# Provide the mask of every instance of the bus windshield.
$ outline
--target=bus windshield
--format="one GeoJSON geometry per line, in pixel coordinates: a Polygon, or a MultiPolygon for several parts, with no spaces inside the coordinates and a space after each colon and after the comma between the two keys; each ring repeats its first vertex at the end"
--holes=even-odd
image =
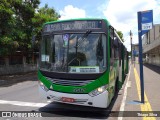
{"type": "Polygon", "coordinates": [[[57,34],[47,35],[43,36],[43,38],[41,42],[40,69],[43,70],[53,72],[57,72],[78,73],[85,73],[83,74],[90,73],[101,73],[105,71],[107,66],[107,54],[106,50],[107,50],[106,46],[107,42],[107,38],[105,34],[99,33],[90,33],[86,35],[84,32],[83,34],[77,33],[69,34],[65,33],[67,34],[57,34]]]}

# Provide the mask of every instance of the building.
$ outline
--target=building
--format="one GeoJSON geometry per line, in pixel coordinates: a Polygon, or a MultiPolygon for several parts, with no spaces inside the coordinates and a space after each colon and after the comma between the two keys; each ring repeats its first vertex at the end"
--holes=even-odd
{"type": "Polygon", "coordinates": [[[155,24],[157,25],[154,25],[152,29],[143,36],[142,43],[143,49],[143,53],[145,56],[145,61],[148,63],[160,66],[160,24],[155,24]]]}

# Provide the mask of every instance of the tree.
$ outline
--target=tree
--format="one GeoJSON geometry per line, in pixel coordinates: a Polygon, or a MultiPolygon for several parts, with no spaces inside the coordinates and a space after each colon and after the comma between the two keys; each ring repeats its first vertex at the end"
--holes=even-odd
{"type": "Polygon", "coordinates": [[[30,44],[31,32],[29,31],[32,31],[32,23],[31,18],[33,18],[35,9],[37,8],[40,2],[38,1],[40,0],[14,0],[16,1],[10,0],[2,0],[0,4],[0,26],[1,31],[0,44],[1,48],[0,51],[0,55],[7,55],[13,53],[18,49],[16,48],[20,48],[22,51],[28,48],[30,44]]]}
{"type": "Polygon", "coordinates": [[[9,54],[14,53],[17,49],[25,53],[32,49],[32,41],[31,41],[33,36],[37,36],[36,37],[37,44],[41,37],[42,24],[49,21],[57,20],[59,16],[57,12],[52,8],[49,8],[48,5],[45,5],[45,7],[39,9],[38,7],[40,3],[40,1],[38,0],[14,0],[16,1],[10,0],[2,0],[0,4],[0,51],[0,55],[5,55],[9,54]]]}
{"type": "Polygon", "coordinates": [[[122,41],[123,42],[124,42],[123,33],[121,31],[117,31],[117,33],[121,39],[122,41]]]}
{"type": "Polygon", "coordinates": [[[11,34],[10,34],[12,30],[12,25],[13,27],[14,20],[13,16],[14,12],[11,8],[12,8],[10,2],[9,4],[9,0],[3,0],[2,2],[1,0],[0,7],[0,55],[3,54],[5,54],[9,52],[9,51],[13,51],[10,49],[15,46],[12,46],[13,42],[14,43],[11,38],[11,34]]]}
{"type": "Polygon", "coordinates": [[[33,34],[35,37],[35,47],[37,48],[39,46],[39,42],[41,38],[42,25],[47,22],[54,21],[58,19],[59,18],[59,14],[53,9],[55,8],[49,8],[47,4],[45,4],[45,6],[37,10],[37,11],[32,19],[34,29],[33,27],[33,34]]]}
{"type": "Polygon", "coordinates": [[[17,40],[20,47],[18,48],[22,51],[25,52],[29,49],[31,48],[31,42],[33,26],[32,19],[33,18],[35,13],[35,9],[38,9],[38,4],[39,6],[40,2],[39,0],[17,0],[15,1],[14,1],[12,5],[13,5],[15,16],[16,22],[14,27],[15,27],[13,32],[15,36],[16,41],[17,40]]]}

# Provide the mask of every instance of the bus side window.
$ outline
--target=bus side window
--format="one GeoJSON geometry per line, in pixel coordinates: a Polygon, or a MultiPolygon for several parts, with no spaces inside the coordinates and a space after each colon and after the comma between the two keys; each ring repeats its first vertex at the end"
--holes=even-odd
{"type": "Polygon", "coordinates": [[[118,59],[119,55],[119,40],[117,36],[115,34],[114,41],[114,59],[118,59]]]}
{"type": "Polygon", "coordinates": [[[119,64],[121,67],[121,58],[122,60],[121,53],[121,49],[122,51],[121,47],[121,43],[119,43],[119,64]]]}
{"type": "Polygon", "coordinates": [[[114,60],[114,29],[111,25],[110,27],[110,66],[113,66],[114,60]]]}
{"type": "Polygon", "coordinates": [[[111,25],[109,31],[110,29],[110,58],[114,57],[114,48],[113,44],[114,40],[114,29],[111,25]]]}
{"type": "Polygon", "coordinates": [[[118,47],[115,47],[114,50],[114,58],[117,59],[118,59],[118,47]]]}

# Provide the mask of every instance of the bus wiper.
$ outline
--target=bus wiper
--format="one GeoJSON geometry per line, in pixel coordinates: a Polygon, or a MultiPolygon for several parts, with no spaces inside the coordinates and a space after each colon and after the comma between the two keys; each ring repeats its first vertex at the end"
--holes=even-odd
{"type": "Polygon", "coordinates": [[[75,48],[76,52],[75,50],[76,56],[68,62],[68,65],[71,64],[75,59],[78,63],[80,67],[80,59],[78,59],[78,47],[82,44],[80,43],[84,43],[83,42],[92,31],[91,30],[87,30],[86,32],[80,40],[76,39],[76,44],[75,48]]]}
{"type": "Polygon", "coordinates": [[[77,48],[82,44],[80,43],[84,43],[83,42],[86,38],[92,31],[91,30],[87,30],[85,34],[83,36],[79,42],[77,39],[75,48],[77,48]]]}

